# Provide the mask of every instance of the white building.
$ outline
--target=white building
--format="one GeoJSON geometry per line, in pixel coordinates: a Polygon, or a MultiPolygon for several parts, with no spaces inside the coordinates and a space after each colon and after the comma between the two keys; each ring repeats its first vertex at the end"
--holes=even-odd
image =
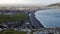
{"type": "Polygon", "coordinates": [[[43,28],[45,29],[36,30],[36,31],[32,33],[35,34],[60,34],[60,28],[55,28],[57,29],[53,28],[45,28],[47,29],[43,28]]]}

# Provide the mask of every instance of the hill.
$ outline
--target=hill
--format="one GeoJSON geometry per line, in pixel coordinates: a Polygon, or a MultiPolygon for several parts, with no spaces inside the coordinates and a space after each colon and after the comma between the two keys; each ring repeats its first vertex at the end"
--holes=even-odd
{"type": "Polygon", "coordinates": [[[60,2],[59,2],[57,3],[56,3],[48,5],[48,7],[56,6],[60,7],[60,2]]]}

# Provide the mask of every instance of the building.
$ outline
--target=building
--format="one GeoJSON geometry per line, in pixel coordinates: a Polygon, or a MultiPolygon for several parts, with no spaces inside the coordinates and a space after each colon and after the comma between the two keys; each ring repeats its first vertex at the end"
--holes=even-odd
{"type": "Polygon", "coordinates": [[[7,15],[12,15],[17,14],[24,13],[24,11],[18,10],[0,10],[0,14],[7,15]]]}
{"type": "Polygon", "coordinates": [[[39,29],[34,31],[33,34],[60,34],[60,28],[42,28],[44,29],[39,29]]]}

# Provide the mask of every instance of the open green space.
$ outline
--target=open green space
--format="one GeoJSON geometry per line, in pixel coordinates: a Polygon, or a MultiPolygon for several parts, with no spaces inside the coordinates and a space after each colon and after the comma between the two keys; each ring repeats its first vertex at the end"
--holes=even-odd
{"type": "Polygon", "coordinates": [[[19,22],[24,22],[26,15],[27,14],[20,14],[16,15],[0,15],[0,23],[7,22],[16,22],[21,21],[19,22]]]}

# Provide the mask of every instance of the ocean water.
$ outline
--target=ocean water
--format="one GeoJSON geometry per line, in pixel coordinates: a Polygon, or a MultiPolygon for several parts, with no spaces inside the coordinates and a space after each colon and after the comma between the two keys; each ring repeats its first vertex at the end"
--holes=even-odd
{"type": "Polygon", "coordinates": [[[60,9],[50,9],[46,10],[42,10],[35,12],[35,15],[36,19],[40,21],[42,25],[46,28],[60,28],[60,9]]]}

